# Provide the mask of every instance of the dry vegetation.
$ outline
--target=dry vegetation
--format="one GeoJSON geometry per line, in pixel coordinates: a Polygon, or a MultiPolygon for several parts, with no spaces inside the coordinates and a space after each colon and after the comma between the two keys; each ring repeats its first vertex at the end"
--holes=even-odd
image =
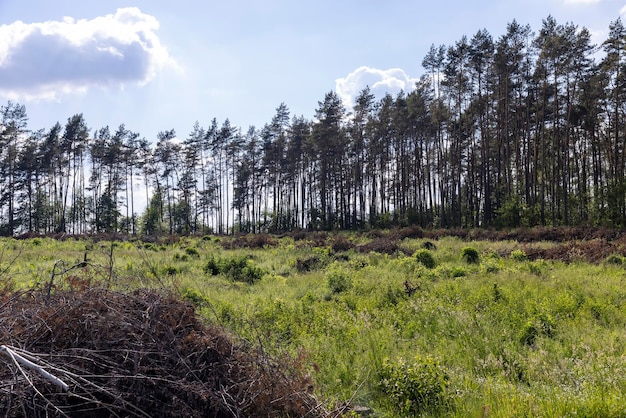
{"type": "Polygon", "coordinates": [[[197,318],[193,306],[174,297],[150,291],[139,291],[127,294],[96,288],[74,292],[54,292],[49,299],[41,292],[17,292],[5,290],[0,295],[0,341],[7,347],[0,359],[0,414],[5,417],[92,416],[180,416],[195,417],[284,416],[325,416],[326,412],[311,394],[311,380],[301,369],[297,361],[281,359],[280,365],[260,351],[236,342],[218,327],[206,325],[197,318]],[[42,367],[69,386],[69,390],[64,391],[36,371],[23,366],[10,354],[18,354],[42,367]]]}

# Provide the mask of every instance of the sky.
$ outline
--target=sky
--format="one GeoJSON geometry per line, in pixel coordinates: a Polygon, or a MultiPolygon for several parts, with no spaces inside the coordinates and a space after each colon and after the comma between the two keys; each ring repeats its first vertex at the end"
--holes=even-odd
{"type": "Polygon", "coordinates": [[[189,136],[196,121],[206,128],[215,117],[220,125],[226,119],[246,132],[251,124],[260,129],[273,118],[280,103],[285,103],[293,116],[302,116],[311,120],[327,92],[336,91],[349,109],[353,98],[367,85],[379,96],[411,90],[416,80],[426,71],[420,65],[431,45],[452,45],[466,35],[469,39],[478,31],[486,28],[496,41],[514,19],[538,32],[544,19],[551,15],[561,24],[570,22],[590,30],[594,44],[606,40],[610,23],[626,14],[626,0],[439,0],[423,1],[397,0],[129,0],[86,1],[82,0],[0,0],[0,106],[12,101],[25,105],[31,130],[49,129],[57,122],[65,124],[70,117],[81,112],[92,132],[107,125],[113,130],[121,124],[153,142],[160,131],[174,129],[180,139],[189,136]]]}

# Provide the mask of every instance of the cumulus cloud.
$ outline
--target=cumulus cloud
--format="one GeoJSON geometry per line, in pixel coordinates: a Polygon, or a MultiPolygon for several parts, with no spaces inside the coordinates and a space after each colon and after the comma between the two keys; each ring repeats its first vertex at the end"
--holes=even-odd
{"type": "Polygon", "coordinates": [[[406,92],[413,90],[414,86],[418,79],[410,77],[401,69],[395,68],[384,70],[362,66],[343,78],[336,79],[336,92],[342,100],[347,109],[352,109],[355,99],[362,90],[368,85],[372,93],[377,97],[382,97],[387,93],[396,94],[402,90],[406,92]]]}
{"type": "Polygon", "coordinates": [[[155,17],[143,13],[137,8],[121,8],[114,13],[89,20],[66,17],[62,20],[28,24],[18,21],[8,25],[0,25],[0,94],[15,98],[54,98],[63,93],[86,91],[89,87],[123,85],[127,83],[148,83],[162,67],[177,66],[155,33],[160,24],[155,17]]]}

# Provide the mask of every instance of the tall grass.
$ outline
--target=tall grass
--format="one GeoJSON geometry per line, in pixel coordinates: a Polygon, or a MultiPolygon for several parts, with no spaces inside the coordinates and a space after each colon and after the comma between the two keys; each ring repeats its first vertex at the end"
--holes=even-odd
{"type": "MultiPolygon", "coordinates": [[[[223,325],[232,332],[276,355],[286,352],[305,358],[319,395],[331,401],[367,405],[380,417],[407,415],[474,417],[579,416],[626,417],[626,276],[623,264],[607,263],[597,265],[528,260],[512,242],[465,242],[451,238],[439,239],[428,251],[437,264],[426,266],[418,258],[399,252],[393,254],[361,253],[353,246],[319,246],[309,241],[281,237],[273,247],[224,249],[217,240],[190,239],[173,244],[120,243],[115,247],[111,258],[110,243],[2,241],[0,245],[21,247],[22,254],[4,276],[27,286],[36,274],[48,278],[55,258],[81,259],[86,251],[95,265],[114,263],[115,287],[166,286],[177,288],[209,320],[223,325]],[[240,281],[218,270],[210,274],[205,269],[210,260],[244,260],[255,268],[254,280],[240,281]],[[470,264],[463,256],[465,248],[475,249],[478,256],[470,264]]],[[[423,240],[405,238],[400,245],[415,252],[422,248],[423,240]]]]}

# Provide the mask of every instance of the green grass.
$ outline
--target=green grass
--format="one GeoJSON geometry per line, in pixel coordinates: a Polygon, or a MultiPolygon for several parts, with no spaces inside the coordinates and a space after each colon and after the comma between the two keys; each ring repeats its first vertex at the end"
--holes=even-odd
{"type": "MultiPolygon", "coordinates": [[[[66,275],[86,275],[94,281],[114,288],[158,287],[175,288],[197,308],[201,315],[278,357],[284,352],[304,358],[320,395],[330,402],[350,402],[372,408],[376,417],[395,417],[402,411],[408,416],[498,417],[565,416],[626,417],[626,273],[622,263],[585,264],[527,260],[513,242],[466,242],[451,238],[440,239],[429,253],[437,264],[428,268],[414,256],[358,253],[355,249],[337,252],[328,247],[312,247],[310,242],[281,238],[277,247],[225,250],[215,240],[185,239],[174,244],[89,242],[71,240],[60,242],[44,239],[20,241],[7,239],[0,241],[1,278],[23,287],[41,287],[49,281],[56,260],[64,260],[66,267],[82,261],[86,251],[91,265],[54,278],[57,286],[67,286],[66,275]],[[226,270],[205,271],[210,259],[239,266],[255,278],[239,280],[226,270]],[[467,263],[467,248],[476,249],[478,261],[467,263]]],[[[422,248],[423,239],[404,239],[400,245],[414,252],[422,248]]]]}

